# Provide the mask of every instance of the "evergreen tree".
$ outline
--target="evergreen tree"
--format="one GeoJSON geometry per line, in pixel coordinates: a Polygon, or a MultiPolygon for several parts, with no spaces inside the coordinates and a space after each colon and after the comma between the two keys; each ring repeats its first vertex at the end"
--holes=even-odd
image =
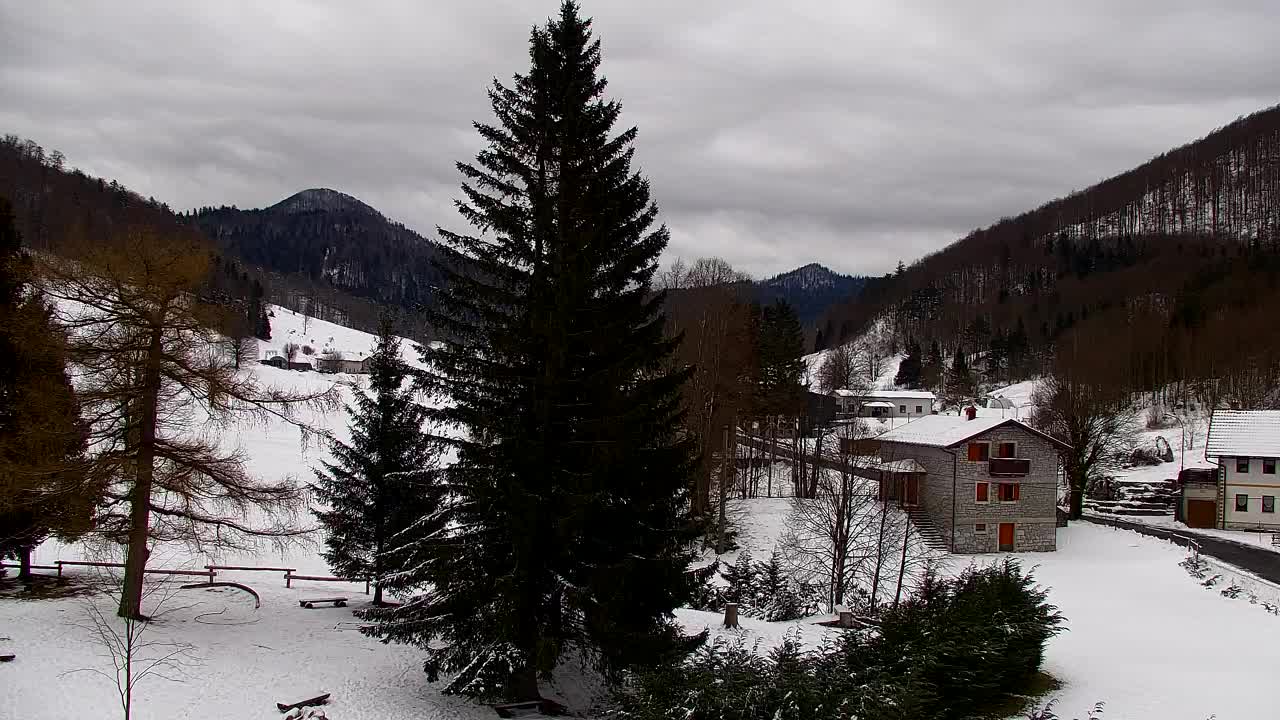
{"type": "Polygon", "coordinates": [[[395,558],[389,556],[391,538],[418,520],[438,510],[441,494],[437,474],[439,443],[423,431],[427,410],[415,401],[413,389],[404,385],[409,370],[400,359],[400,342],[388,317],[382,318],[377,346],[370,358],[370,393],[356,389],[355,406],[349,406],[351,442],[329,441],[333,462],[322,461],[314,488],[318,499],[328,508],[314,512],[327,534],[324,559],[339,577],[374,579],[374,605],[382,605],[385,578],[396,569],[395,558]]]}
{"type": "Polygon", "coordinates": [[[53,322],[48,304],[31,282],[32,264],[23,252],[8,200],[0,197],[0,559],[18,558],[21,578],[30,576],[30,553],[51,534],[69,541],[91,529],[95,506],[101,498],[101,489],[88,486],[81,461],[86,442],[77,400],[67,373],[64,338],[53,322]]]}
{"type": "Polygon", "coordinates": [[[947,374],[947,397],[956,404],[973,399],[975,385],[963,347],[957,347],[955,353],[951,367],[947,374]]]}
{"type": "Polygon", "coordinates": [[[488,144],[473,164],[458,165],[465,179],[460,210],[476,230],[473,236],[441,230],[441,239],[457,255],[440,260],[448,280],[429,316],[445,342],[424,348],[424,385],[450,398],[433,418],[459,428],[456,463],[443,470],[451,496],[434,537],[415,546],[422,559],[399,578],[420,591],[408,604],[379,613],[371,634],[425,648],[428,674],[455,673],[445,691],[522,700],[539,697],[538,684],[570,646],[592,654],[607,672],[669,660],[672,652],[688,650],[670,616],[689,594],[687,545],[693,538],[681,519],[693,468],[692,445],[678,436],[680,389],[688,374],[669,370],[677,340],[664,337],[663,297],[650,284],[669,232],[658,226],[646,179],[631,169],[635,128],[612,134],[621,106],[604,98],[605,80],[598,74],[600,47],[574,2],[564,2],[559,17],[530,34],[530,69],[508,86],[496,82],[489,95],[498,124],[475,126],[488,144]]]}
{"type": "Polygon", "coordinates": [[[936,339],[931,342],[928,355],[922,367],[921,378],[922,386],[935,391],[939,390],[942,383],[945,371],[945,366],[940,345],[936,339]]]}
{"type": "Polygon", "coordinates": [[[802,327],[794,310],[785,300],[780,299],[761,310],[757,346],[758,365],[757,392],[758,413],[764,415],[793,415],[799,412],[804,402],[804,389],[802,385],[805,369],[802,327]]]}
{"type": "Polygon", "coordinates": [[[920,345],[913,339],[909,338],[906,344],[906,353],[899,365],[898,371],[895,377],[895,384],[905,389],[917,389],[921,387],[923,370],[920,345]]]}

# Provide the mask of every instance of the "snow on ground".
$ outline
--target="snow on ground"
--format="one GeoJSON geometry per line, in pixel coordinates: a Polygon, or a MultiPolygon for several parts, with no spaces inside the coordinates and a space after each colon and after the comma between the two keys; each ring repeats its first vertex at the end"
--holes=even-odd
{"type": "MultiPolygon", "coordinates": [[[[237,589],[181,590],[166,607],[181,608],[159,620],[150,631],[156,640],[194,645],[190,659],[196,663],[175,683],[156,677],[146,678],[135,688],[135,720],[215,718],[251,719],[279,717],[275,702],[291,703],[327,692],[333,694],[326,713],[335,720],[443,720],[493,717],[491,709],[439,694],[439,684],[428,684],[421,667],[421,653],[412,647],[383,644],[360,634],[350,608],[300,609],[298,598],[350,596],[353,607],[365,604],[367,597],[347,586],[309,583],[304,588],[285,589],[281,573],[226,573],[226,579],[247,584],[262,594],[262,609],[254,610],[251,597],[237,589]]],[[[0,636],[0,647],[16,653],[18,659],[4,666],[4,691],[0,696],[0,717],[16,720],[60,720],[64,718],[107,718],[120,716],[113,682],[80,669],[110,670],[110,662],[92,638],[84,598],[32,601],[0,600],[0,636]]],[[[110,598],[100,595],[94,597],[109,618],[115,612],[110,598]]]]}
{"type": "Polygon", "coordinates": [[[742,640],[747,648],[754,648],[762,655],[779,646],[788,635],[797,638],[806,649],[817,649],[824,641],[840,631],[828,627],[815,624],[813,618],[788,622],[769,622],[743,616],[739,617],[739,629],[730,629],[723,626],[723,614],[682,608],[675,611],[676,618],[688,633],[694,634],[706,629],[710,631],[709,643],[721,640],[731,643],[742,640]]]}
{"type": "MultiPolygon", "coordinates": [[[[1186,553],[1175,545],[1131,532],[1081,522],[1058,532],[1058,552],[1014,555],[1034,571],[1037,582],[1051,589],[1049,598],[1067,618],[1067,631],[1049,641],[1045,670],[1064,683],[1056,710],[1065,717],[1080,717],[1098,701],[1105,701],[1107,720],[1163,720],[1167,718],[1226,718],[1271,716],[1274,704],[1265,690],[1274,680],[1270,660],[1273,647],[1280,642],[1280,619],[1244,598],[1228,599],[1218,592],[1227,582],[1207,590],[1178,565],[1186,553]]],[[[1237,572],[1242,587],[1252,582],[1260,601],[1276,602],[1280,589],[1237,572]]],[[[955,556],[953,568],[970,561],[989,562],[1004,556],[955,556]]]]}
{"type": "MultiPolygon", "coordinates": [[[[272,340],[259,342],[259,358],[266,358],[275,355],[284,355],[284,345],[291,343],[311,347],[314,353],[309,357],[300,351],[296,359],[300,361],[314,362],[325,350],[332,350],[366,356],[371,355],[377,344],[377,336],[369,333],[313,318],[277,305],[269,305],[272,340]]],[[[415,341],[401,337],[401,359],[412,366],[421,367],[415,341]]]]}
{"type": "Polygon", "coordinates": [[[1280,548],[1272,544],[1272,531],[1228,530],[1209,528],[1191,528],[1169,516],[1119,516],[1093,511],[1086,511],[1087,514],[1095,514],[1105,517],[1112,517],[1129,522],[1157,527],[1178,532],[1190,536],[1204,536],[1259,548],[1280,553],[1280,548]]]}

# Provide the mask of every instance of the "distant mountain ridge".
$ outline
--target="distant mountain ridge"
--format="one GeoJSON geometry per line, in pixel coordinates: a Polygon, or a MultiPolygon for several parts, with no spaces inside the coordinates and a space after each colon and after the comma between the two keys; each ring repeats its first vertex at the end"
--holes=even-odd
{"type": "Polygon", "coordinates": [[[441,279],[431,262],[440,249],[432,242],[351,195],[327,188],[306,189],[264,209],[243,210],[233,207],[203,208],[195,212],[193,222],[225,251],[273,273],[301,276],[310,282],[380,303],[411,309],[430,303],[431,290],[441,279]]]}
{"type": "Polygon", "coordinates": [[[865,277],[840,274],[818,263],[810,263],[791,271],[754,283],[756,299],[763,304],[771,303],[779,299],[787,301],[795,310],[803,326],[812,326],[832,305],[846,300],[857,293],[866,283],[865,277]]]}
{"type": "Polygon", "coordinates": [[[380,212],[351,195],[327,188],[314,188],[299,192],[266,209],[270,211],[287,213],[322,212],[343,212],[384,217],[380,212]]]}

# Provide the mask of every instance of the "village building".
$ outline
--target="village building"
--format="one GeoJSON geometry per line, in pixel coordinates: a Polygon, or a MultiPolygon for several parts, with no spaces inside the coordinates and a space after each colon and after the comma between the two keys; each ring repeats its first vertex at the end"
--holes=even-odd
{"type": "Polygon", "coordinates": [[[979,417],[972,407],[963,416],[937,415],[920,418],[878,436],[881,491],[882,500],[897,502],[921,529],[922,534],[939,536],[947,549],[961,554],[1006,551],[1051,551],[1056,549],[1059,490],[1062,478],[1060,453],[1067,445],[1013,418],[979,417]]]}
{"type": "Polygon", "coordinates": [[[913,419],[933,414],[936,395],[930,391],[908,390],[857,390],[839,389],[834,391],[837,415],[844,417],[898,418],[913,419]]]}
{"type": "Polygon", "coordinates": [[[1218,410],[1211,415],[1205,457],[1217,463],[1216,491],[1210,500],[1203,482],[1199,487],[1183,487],[1183,516],[1189,526],[1206,527],[1207,518],[1213,517],[1212,527],[1227,529],[1280,531],[1280,524],[1276,512],[1276,498],[1280,496],[1280,476],[1277,472],[1277,464],[1280,459],[1280,410],[1218,410]]]}
{"type": "Polygon", "coordinates": [[[328,350],[321,354],[316,363],[316,369],[321,372],[330,373],[369,374],[371,370],[371,357],[359,352],[359,354],[340,351],[328,350]]]}

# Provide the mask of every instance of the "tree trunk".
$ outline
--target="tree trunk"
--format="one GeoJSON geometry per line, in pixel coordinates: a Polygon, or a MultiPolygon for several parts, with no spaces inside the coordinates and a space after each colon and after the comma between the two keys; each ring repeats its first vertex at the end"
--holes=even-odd
{"type": "Polygon", "coordinates": [[[16,579],[24,581],[31,579],[32,575],[31,570],[31,558],[32,548],[28,546],[22,546],[19,550],[19,558],[20,568],[16,579]]]}
{"type": "Polygon", "coordinates": [[[726,550],[726,536],[727,514],[726,510],[729,478],[727,465],[729,452],[729,429],[726,425],[724,429],[723,453],[720,480],[719,505],[719,511],[716,550],[717,555],[723,554],[726,550]]]}
{"type": "Polygon", "coordinates": [[[1073,486],[1070,492],[1070,499],[1069,520],[1079,520],[1082,515],[1084,491],[1073,486]]]}
{"type": "MultiPolygon", "coordinates": [[[[158,326],[152,331],[143,376],[142,390],[139,407],[128,409],[128,421],[137,423],[136,478],[131,494],[130,526],[124,578],[118,615],[127,619],[146,620],[141,611],[144,578],[148,554],[150,501],[153,485],[158,397],[161,383],[160,371],[163,331],[158,326]]],[[[130,428],[126,431],[131,435],[135,428],[130,428]]]]}
{"type": "Polygon", "coordinates": [[[911,525],[909,521],[904,525],[904,533],[901,558],[894,600],[893,605],[893,609],[897,609],[901,597],[906,565],[908,546],[911,530],[911,525]]]}
{"type": "Polygon", "coordinates": [[[379,584],[374,584],[374,593],[372,601],[374,606],[379,606],[383,605],[383,587],[379,584]]]}
{"type": "Polygon", "coordinates": [[[529,663],[514,671],[508,681],[507,695],[510,702],[523,702],[540,700],[541,696],[538,686],[537,673],[533,664],[529,663]]]}

